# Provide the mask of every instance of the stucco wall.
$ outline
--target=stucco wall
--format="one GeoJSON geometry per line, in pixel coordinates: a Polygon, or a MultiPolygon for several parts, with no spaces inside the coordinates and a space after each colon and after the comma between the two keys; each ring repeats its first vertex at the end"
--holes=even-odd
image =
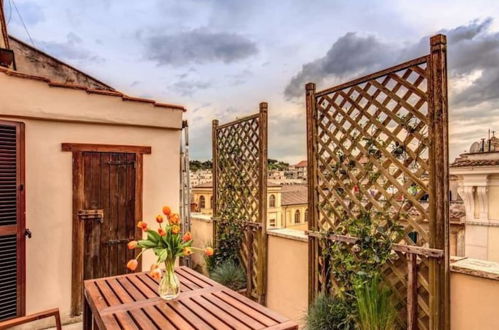
{"type": "Polygon", "coordinates": [[[268,263],[267,298],[267,306],[283,315],[295,320],[299,323],[303,323],[303,319],[306,314],[308,299],[308,244],[303,232],[296,232],[291,230],[281,229],[269,230],[268,243],[268,263]]]}
{"type": "MultiPolygon", "coordinates": [[[[68,142],[135,145],[147,145],[152,147],[152,153],[144,156],[143,172],[144,176],[143,191],[143,209],[144,219],[152,225],[156,215],[164,204],[171,204],[176,210],[178,206],[179,172],[178,146],[179,132],[154,129],[137,128],[133,129],[113,126],[62,123],[25,120],[26,128],[26,227],[32,231],[33,237],[26,242],[27,277],[26,281],[27,289],[26,303],[27,314],[58,306],[64,316],[69,313],[71,293],[72,226],[72,153],[61,151],[61,142],[68,142]]],[[[153,256],[145,254],[145,268],[153,256]]]]}
{"type": "MultiPolygon", "coordinates": [[[[213,228],[213,223],[211,220],[211,216],[205,215],[195,215],[191,217],[191,232],[193,239],[193,246],[200,247],[211,246],[213,242],[212,238],[213,228]]],[[[195,252],[192,256],[192,260],[195,266],[203,267],[204,272],[205,271],[204,266],[205,264],[203,255],[195,252]]]]}
{"type": "Polygon", "coordinates": [[[499,328],[498,300],[499,294],[499,281],[480,277],[453,272],[451,275],[451,323],[453,330],[494,330],[499,328]]]}
{"type": "MultiPolygon", "coordinates": [[[[64,320],[70,312],[71,285],[72,235],[72,154],[61,150],[61,143],[80,143],[152,146],[152,153],[143,157],[143,219],[152,225],[156,214],[160,213],[162,205],[169,204],[177,211],[179,194],[179,147],[182,112],[178,110],[160,108],[144,102],[125,102],[119,97],[92,95],[80,90],[49,87],[46,82],[7,76],[0,72],[0,119],[25,122],[26,145],[26,225],[34,236],[26,241],[26,313],[32,313],[51,308],[58,307],[64,320]]],[[[153,256],[145,255],[144,267],[148,268],[153,256]]]]}
{"type": "MultiPolygon", "coordinates": [[[[305,239],[305,234],[290,229],[269,230],[268,261],[267,306],[276,311],[303,324],[306,313],[308,297],[308,245],[305,239]]],[[[464,260],[453,264],[452,269],[459,263],[461,268],[460,272],[453,270],[451,274],[451,322],[453,330],[491,330],[499,328],[499,316],[497,312],[497,300],[499,296],[499,264],[493,263],[482,266],[483,270],[477,271],[476,265],[481,265],[481,261],[475,260],[464,260]],[[473,272],[474,274],[486,272],[495,279],[486,278],[482,276],[463,274],[463,271],[473,272]],[[471,266],[462,265],[461,262],[468,262],[471,266]]],[[[204,220],[192,219],[192,229],[194,238],[202,238],[210,241],[212,230],[211,223],[204,220]]]]}

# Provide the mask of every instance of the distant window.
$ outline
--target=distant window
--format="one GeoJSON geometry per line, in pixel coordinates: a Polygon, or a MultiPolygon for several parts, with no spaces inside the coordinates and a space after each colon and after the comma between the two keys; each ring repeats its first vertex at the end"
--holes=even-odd
{"type": "Polygon", "coordinates": [[[304,221],[307,222],[308,222],[308,209],[306,209],[305,212],[304,217],[304,221]]]}
{"type": "Polygon", "coordinates": [[[275,195],[271,194],[273,195],[270,195],[269,200],[269,207],[275,207],[276,205],[276,200],[275,195]]]}
{"type": "Polygon", "coordinates": [[[214,201],[213,194],[210,198],[210,208],[213,209],[214,205],[214,201]]]}
{"type": "Polygon", "coordinates": [[[300,212],[301,211],[297,210],[296,209],[294,219],[295,221],[293,222],[297,223],[300,223],[300,212]]]}
{"type": "Polygon", "coordinates": [[[270,219],[270,224],[269,222],[270,227],[275,227],[276,225],[276,219],[272,219],[274,218],[270,219]]]}
{"type": "Polygon", "coordinates": [[[199,201],[200,209],[204,209],[206,207],[205,202],[206,204],[205,197],[206,196],[201,195],[199,199],[199,201]]]}

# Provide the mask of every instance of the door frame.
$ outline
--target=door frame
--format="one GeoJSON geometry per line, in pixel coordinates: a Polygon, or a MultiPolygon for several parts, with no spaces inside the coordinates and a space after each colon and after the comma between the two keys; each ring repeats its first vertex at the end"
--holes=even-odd
{"type": "MultiPolygon", "coordinates": [[[[77,212],[84,207],[84,179],[83,152],[129,153],[136,153],[135,180],[135,222],[142,220],[143,212],[143,154],[151,154],[151,146],[145,146],[116,145],[100,144],[62,143],[62,151],[67,151],[72,152],[73,194],[72,239],[73,244],[72,249],[72,268],[71,291],[71,316],[81,315],[83,303],[84,259],[84,223],[80,221],[77,212]]],[[[140,230],[136,228],[135,236],[140,239],[141,235],[140,230]]]]}

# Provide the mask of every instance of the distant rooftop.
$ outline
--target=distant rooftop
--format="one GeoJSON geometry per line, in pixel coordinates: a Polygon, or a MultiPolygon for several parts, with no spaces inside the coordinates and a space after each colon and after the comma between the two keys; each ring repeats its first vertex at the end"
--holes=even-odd
{"type": "MultiPolygon", "coordinates": [[[[192,188],[212,188],[213,186],[212,180],[195,186],[192,188]]],[[[267,182],[267,186],[270,187],[280,187],[281,185],[273,181],[269,180],[267,182]]]]}
{"type": "Polygon", "coordinates": [[[302,160],[304,161],[301,161],[298,163],[292,166],[297,167],[307,167],[307,163],[308,164],[306,160],[302,160]]]}
{"type": "Polygon", "coordinates": [[[307,185],[298,184],[296,185],[284,185],[282,188],[282,194],[281,205],[285,206],[288,205],[306,204],[308,201],[308,189],[307,185]]]}

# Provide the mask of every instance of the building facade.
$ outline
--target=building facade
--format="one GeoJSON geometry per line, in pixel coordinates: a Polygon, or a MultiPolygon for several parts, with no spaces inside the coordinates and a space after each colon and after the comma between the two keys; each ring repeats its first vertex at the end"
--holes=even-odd
{"type": "MultiPolygon", "coordinates": [[[[0,307],[0,320],[59,307],[63,321],[82,312],[82,284],[85,279],[126,273],[126,261],[135,253],[125,248],[129,239],[142,237],[135,224],[139,219],[152,223],[158,211],[166,202],[178,210],[180,179],[179,145],[184,107],[124,95],[94,78],[14,38],[8,38],[5,22],[0,14],[0,196],[0,255],[10,255],[10,261],[0,257],[0,307]],[[15,63],[1,55],[8,53],[14,55],[15,63]]],[[[148,255],[143,261],[143,267],[147,269],[153,258],[148,255]]]]}
{"type": "Polygon", "coordinates": [[[465,153],[461,155],[450,165],[450,174],[455,177],[456,183],[455,193],[457,193],[463,204],[465,211],[464,255],[471,258],[495,261],[499,261],[499,205],[497,202],[499,199],[499,151],[494,150],[497,145],[497,139],[490,141],[495,148],[490,151],[479,150],[478,152],[465,153]]]}
{"type": "MultiPolygon", "coordinates": [[[[287,184],[285,185],[278,184],[269,181],[267,189],[267,222],[268,228],[292,228],[302,230],[306,230],[308,218],[307,189],[306,185],[287,184]]],[[[213,215],[213,200],[212,181],[192,187],[192,212],[208,215],[213,215]]]]}

